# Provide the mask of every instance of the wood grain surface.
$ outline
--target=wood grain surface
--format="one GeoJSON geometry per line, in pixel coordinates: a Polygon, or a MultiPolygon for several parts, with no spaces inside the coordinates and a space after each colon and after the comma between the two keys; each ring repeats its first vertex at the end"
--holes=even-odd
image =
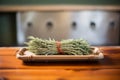
{"type": "Polygon", "coordinates": [[[103,47],[101,45],[100,49],[103,53],[105,57],[103,60],[95,61],[86,61],[68,62],[32,62],[26,63],[16,58],[16,52],[21,48],[19,47],[1,47],[0,50],[0,80],[99,80],[97,79],[106,80],[120,80],[120,60],[120,48],[119,46],[115,46],[103,47]]]}

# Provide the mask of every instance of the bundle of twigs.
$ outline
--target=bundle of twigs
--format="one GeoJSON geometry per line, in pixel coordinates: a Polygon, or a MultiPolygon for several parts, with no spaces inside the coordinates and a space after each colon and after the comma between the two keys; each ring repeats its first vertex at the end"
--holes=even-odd
{"type": "Polygon", "coordinates": [[[59,54],[66,55],[87,55],[91,53],[91,49],[89,44],[87,43],[88,42],[82,39],[71,39],[59,41],[51,40],[52,39],[47,40],[39,39],[41,38],[36,38],[31,36],[30,38],[29,36],[30,41],[26,43],[28,46],[28,50],[38,55],[61,55],[59,54]]]}

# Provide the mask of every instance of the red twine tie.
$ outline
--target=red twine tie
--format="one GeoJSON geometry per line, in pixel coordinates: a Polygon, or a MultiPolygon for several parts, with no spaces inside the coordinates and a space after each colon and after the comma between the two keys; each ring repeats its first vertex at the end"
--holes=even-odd
{"type": "Polygon", "coordinates": [[[63,54],[63,52],[61,48],[61,42],[57,41],[56,40],[56,44],[58,52],[58,53],[63,54]]]}

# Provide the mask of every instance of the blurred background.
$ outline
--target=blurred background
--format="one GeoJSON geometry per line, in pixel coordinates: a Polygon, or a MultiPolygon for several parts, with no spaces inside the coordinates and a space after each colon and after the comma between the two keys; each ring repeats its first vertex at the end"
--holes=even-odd
{"type": "Polygon", "coordinates": [[[30,36],[41,37],[39,38],[47,39],[51,38],[56,40],[69,39],[74,39],[81,38],[85,39],[92,45],[102,46],[111,45],[120,45],[120,1],[118,0],[0,0],[0,7],[2,7],[0,11],[0,46],[23,46],[25,41],[27,41],[27,37],[30,36]],[[32,6],[32,5],[36,6],[49,5],[67,5],[72,5],[83,6],[88,5],[93,6],[105,6],[110,5],[110,7],[105,10],[104,7],[101,8],[87,9],[83,7],[82,9],[78,10],[73,10],[69,8],[69,10],[57,10],[51,11],[51,9],[49,9],[46,11],[30,10],[30,9],[26,11],[23,9],[24,11],[20,10],[22,11],[17,10],[15,11],[8,10],[5,8],[3,7],[10,6],[32,6]],[[115,8],[117,9],[112,9],[114,6],[119,6],[115,8]],[[6,11],[3,10],[6,9],[6,11]]]}

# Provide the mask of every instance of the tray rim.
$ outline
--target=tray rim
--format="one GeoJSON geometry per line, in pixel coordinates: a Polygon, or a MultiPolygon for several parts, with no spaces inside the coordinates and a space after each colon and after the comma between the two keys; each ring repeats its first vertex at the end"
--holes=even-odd
{"type": "Polygon", "coordinates": [[[99,60],[104,58],[104,55],[103,54],[98,47],[90,47],[95,49],[94,50],[99,51],[99,53],[97,54],[83,55],[36,55],[34,54],[28,55],[27,50],[25,55],[20,55],[20,51],[24,48],[20,48],[18,52],[16,54],[16,58],[17,58],[24,61],[32,60],[35,61],[48,60],[99,60]]]}

